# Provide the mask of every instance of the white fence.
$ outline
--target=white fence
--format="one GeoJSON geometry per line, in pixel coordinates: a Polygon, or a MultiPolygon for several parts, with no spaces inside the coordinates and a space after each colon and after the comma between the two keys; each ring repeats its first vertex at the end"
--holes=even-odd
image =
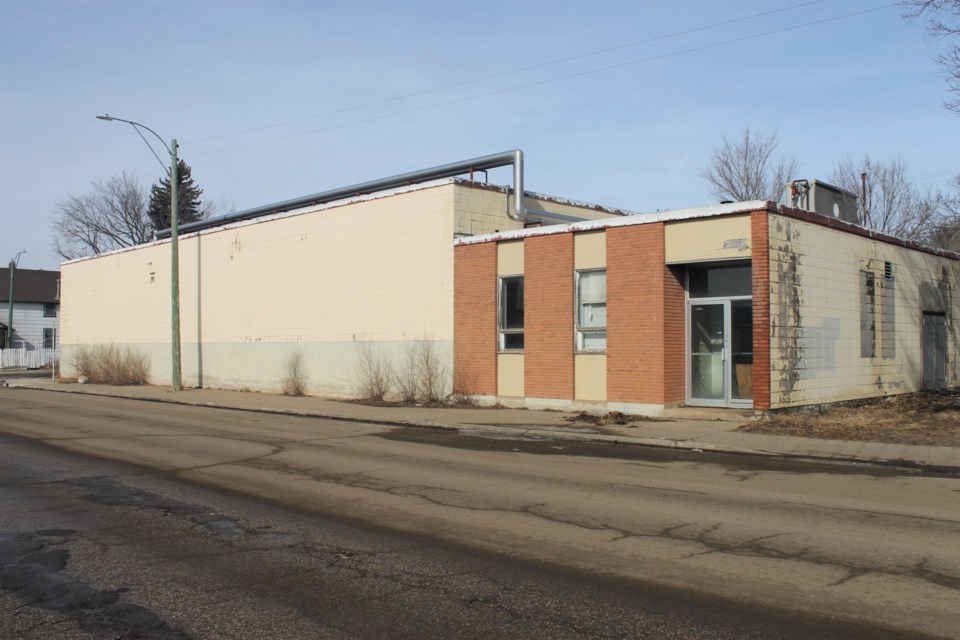
{"type": "Polygon", "coordinates": [[[58,349],[28,349],[24,348],[14,349],[10,349],[0,350],[0,368],[30,368],[30,369],[51,367],[59,359],[58,349]]]}

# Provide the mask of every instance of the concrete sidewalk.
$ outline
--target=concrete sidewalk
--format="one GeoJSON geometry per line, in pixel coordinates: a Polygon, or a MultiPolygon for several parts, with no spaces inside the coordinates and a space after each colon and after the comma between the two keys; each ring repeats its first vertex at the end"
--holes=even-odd
{"type": "Polygon", "coordinates": [[[113,387],[105,385],[60,383],[42,378],[6,379],[7,386],[70,393],[81,393],[150,401],[328,418],[339,420],[389,425],[455,429],[465,434],[507,439],[584,441],[771,456],[818,459],[842,462],[894,465],[960,474],[960,447],[926,446],[885,443],[829,440],[736,432],[737,427],[751,419],[746,413],[680,408],[669,412],[670,421],[639,421],[627,426],[594,427],[571,422],[572,413],[499,408],[471,408],[378,407],[313,397],[298,398],[272,394],[206,389],[193,389],[175,392],[170,387],[150,386],[113,387]]]}

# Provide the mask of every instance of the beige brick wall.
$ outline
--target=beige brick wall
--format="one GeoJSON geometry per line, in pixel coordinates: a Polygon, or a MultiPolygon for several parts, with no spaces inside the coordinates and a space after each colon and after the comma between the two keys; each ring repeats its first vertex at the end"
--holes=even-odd
{"type": "Polygon", "coordinates": [[[769,216],[771,355],[770,363],[771,407],[776,408],[914,391],[922,385],[922,328],[921,287],[943,288],[951,301],[947,312],[949,384],[956,385],[960,379],[960,328],[958,324],[960,297],[960,262],[780,215],[769,216]],[[860,270],[873,271],[877,285],[876,302],[876,357],[861,357],[860,328],[860,270]],[[896,337],[896,357],[882,357],[883,314],[880,287],[884,278],[884,262],[893,264],[896,337]]]}
{"type": "MultiPolygon", "coordinates": [[[[184,236],[180,242],[181,322],[184,384],[195,385],[201,379],[205,386],[273,391],[279,389],[287,356],[296,350],[304,354],[312,394],[351,396],[357,380],[357,343],[368,342],[399,363],[409,340],[425,336],[433,340],[452,382],[453,361],[453,237],[466,221],[488,230],[521,227],[507,218],[504,193],[451,183],[421,186],[347,203],[320,206],[315,210],[184,236]]],[[[150,356],[152,382],[162,384],[171,381],[170,332],[170,241],[163,241],[62,266],[62,339],[66,375],[70,373],[71,354],[84,345],[112,343],[129,345],[150,356]]]]}
{"type": "MultiPolygon", "coordinates": [[[[457,211],[455,230],[458,236],[478,235],[524,228],[524,223],[509,218],[507,212],[513,210],[513,197],[501,189],[477,187],[458,182],[454,187],[454,199],[457,211]]],[[[612,214],[601,209],[549,201],[528,196],[524,201],[527,209],[533,211],[541,210],[575,216],[586,219],[610,218],[612,214]]]]}

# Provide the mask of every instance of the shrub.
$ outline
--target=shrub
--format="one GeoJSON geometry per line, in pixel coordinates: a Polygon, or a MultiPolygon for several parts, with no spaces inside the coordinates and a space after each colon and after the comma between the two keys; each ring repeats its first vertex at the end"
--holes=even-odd
{"type": "Polygon", "coordinates": [[[454,376],[452,393],[448,399],[449,403],[456,406],[476,406],[477,402],[472,393],[476,386],[476,376],[471,373],[461,362],[454,366],[454,376]]]}
{"type": "Polygon", "coordinates": [[[390,392],[393,385],[394,373],[390,363],[381,350],[377,349],[368,341],[362,341],[357,344],[358,354],[358,379],[356,385],[356,389],[358,396],[364,399],[372,399],[383,400],[390,392]]]}
{"type": "Polygon", "coordinates": [[[308,384],[308,380],[302,354],[299,350],[289,353],[285,361],[284,368],[284,376],[282,380],[283,393],[290,396],[301,397],[305,395],[306,388],[308,384]]]}
{"type": "Polygon", "coordinates": [[[414,344],[417,357],[418,371],[418,383],[419,398],[425,403],[436,403],[443,402],[447,397],[445,381],[446,368],[442,363],[434,342],[426,338],[417,340],[414,344]]]}
{"type": "Polygon", "coordinates": [[[79,377],[86,378],[87,382],[112,385],[138,385],[147,384],[149,377],[149,358],[144,354],[128,346],[121,347],[113,344],[105,345],[101,344],[88,347],[80,347],[75,354],[75,367],[79,377]]]}

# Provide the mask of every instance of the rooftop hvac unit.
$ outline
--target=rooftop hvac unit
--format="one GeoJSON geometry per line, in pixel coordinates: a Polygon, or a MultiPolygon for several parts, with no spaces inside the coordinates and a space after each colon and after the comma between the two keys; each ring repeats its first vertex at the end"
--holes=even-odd
{"type": "Polygon", "coordinates": [[[854,224],[860,224],[857,208],[857,196],[849,192],[827,183],[815,180],[796,180],[787,185],[787,202],[793,207],[854,224]]]}

